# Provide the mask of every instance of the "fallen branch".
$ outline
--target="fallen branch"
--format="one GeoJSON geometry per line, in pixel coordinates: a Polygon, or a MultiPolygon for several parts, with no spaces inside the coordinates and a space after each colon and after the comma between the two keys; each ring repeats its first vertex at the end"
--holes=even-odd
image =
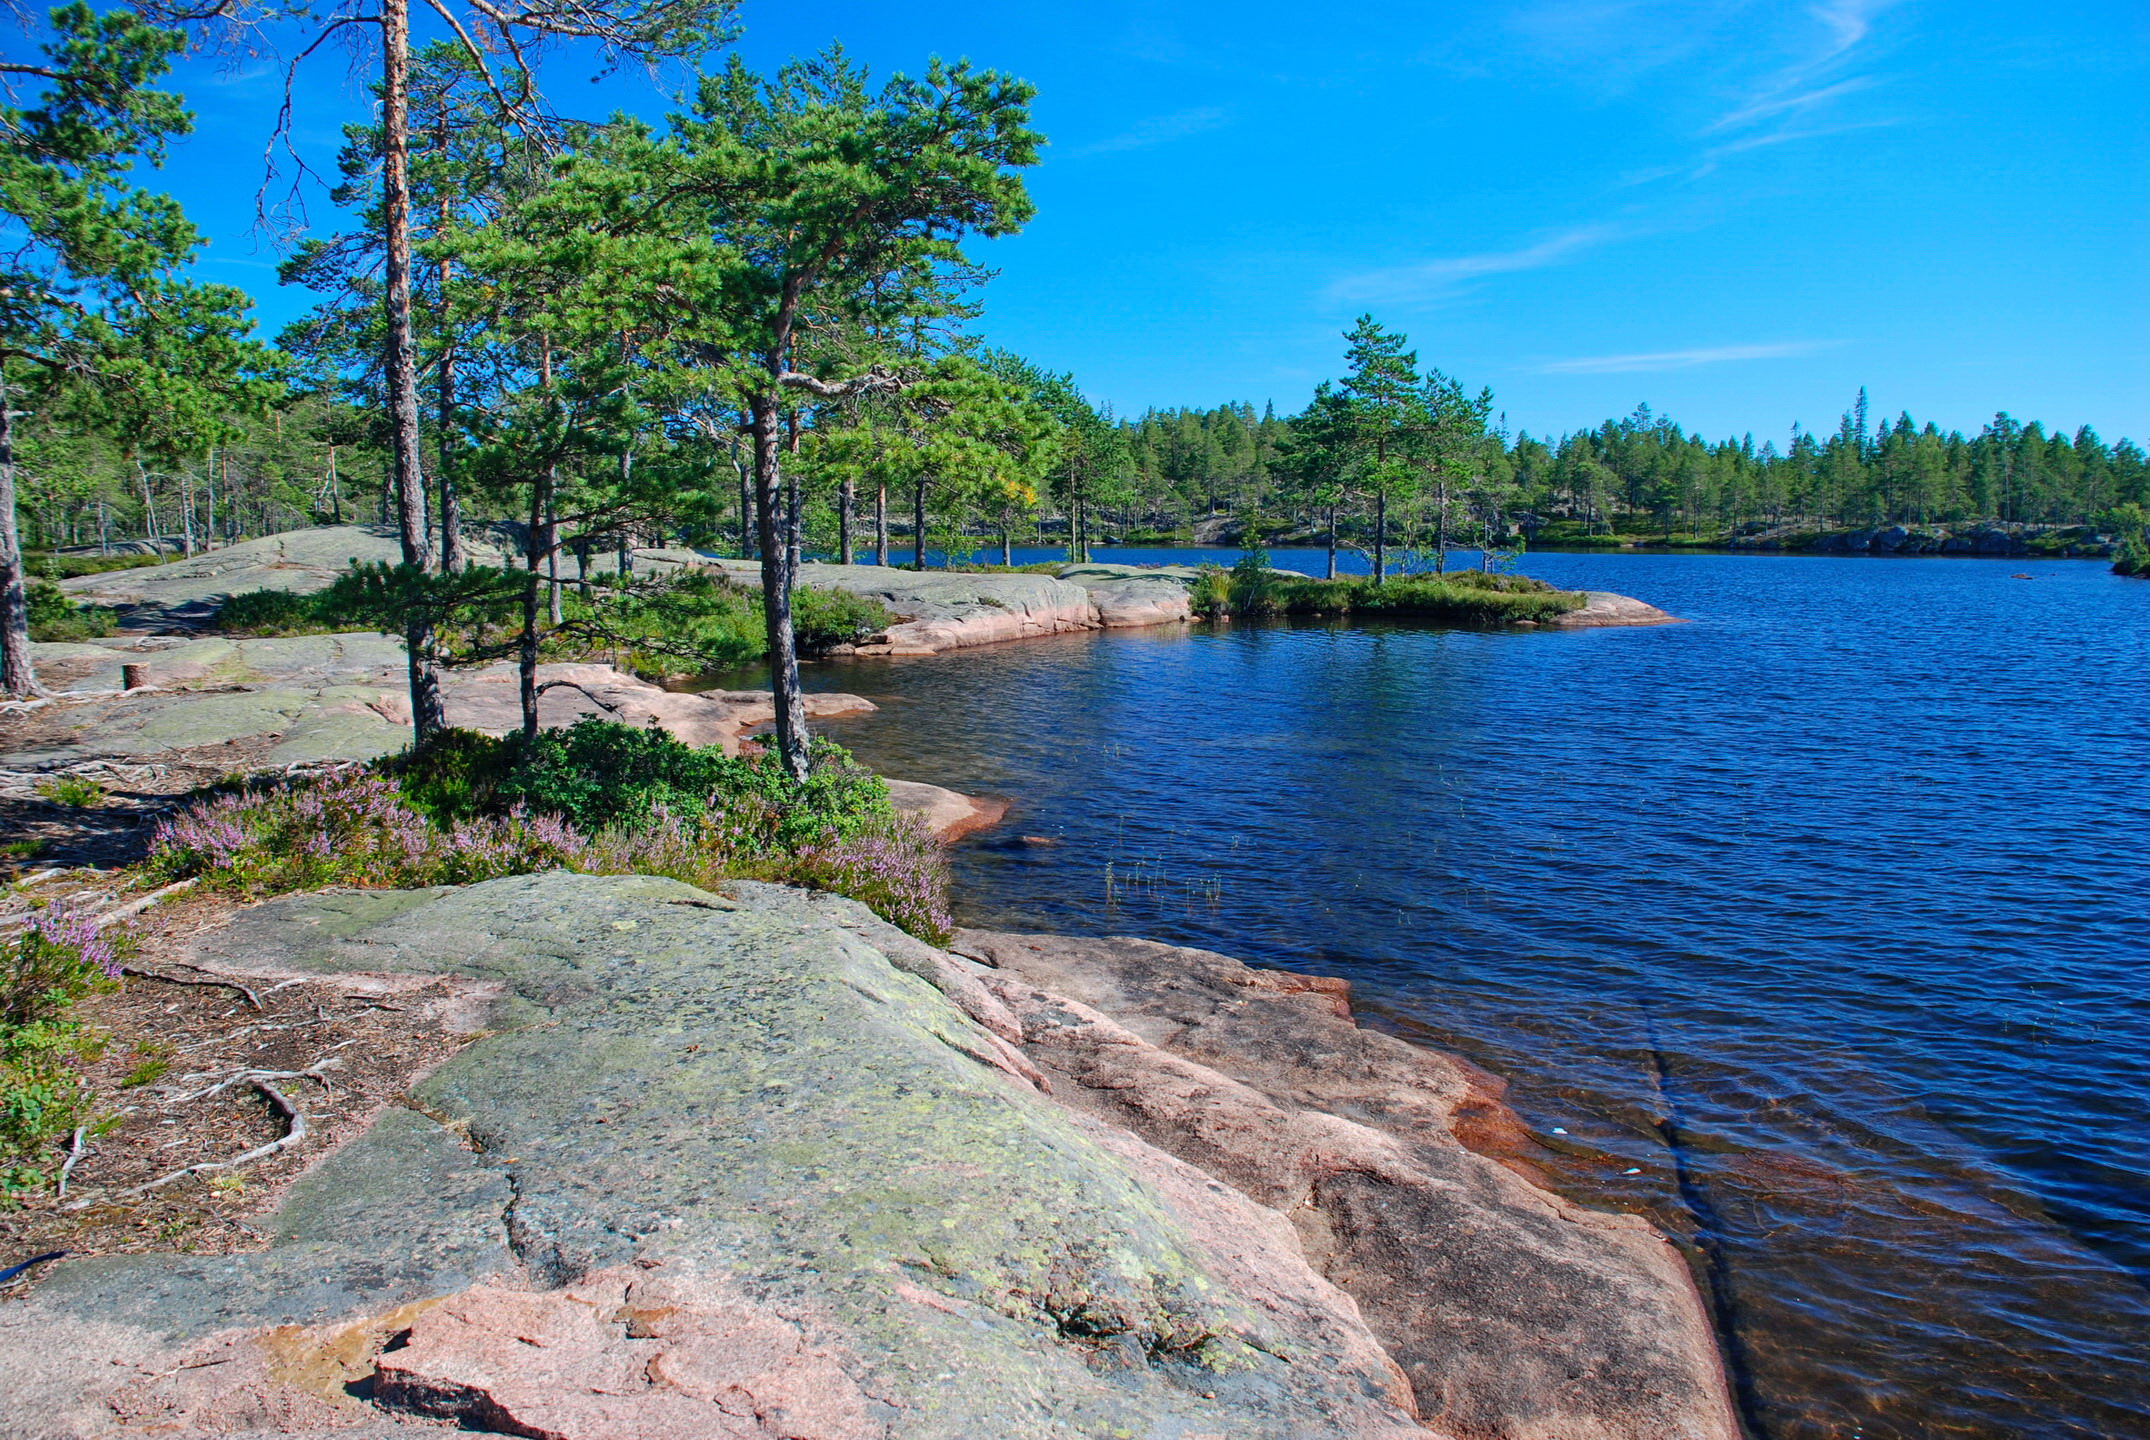
{"type": "Polygon", "coordinates": [[[538,697],[555,688],[569,688],[577,691],[608,714],[620,714],[620,706],[608,704],[578,682],[564,679],[553,679],[536,686],[535,693],[538,697]]]}
{"type": "Polygon", "coordinates": [[[73,1133],[69,1152],[60,1169],[58,1178],[56,1199],[65,1199],[70,1173],[83,1154],[86,1127],[77,1127],[73,1133]]]}
{"type": "Polygon", "coordinates": [[[93,922],[98,929],[146,910],[168,896],[193,888],[198,882],[199,877],[191,877],[173,883],[116,909],[99,914],[93,922]]]}
{"type": "Polygon", "coordinates": [[[124,1192],[120,1198],[131,1198],[162,1187],[187,1176],[234,1169],[275,1155],[297,1146],[306,1138],[307,1130],[302,1114],[281,1092],[265,1081],[255,1080],[254,1085],[288,1121],[287,1133],[283,1137],[225,1161],[201,1163],[183,1168],[124,1192]]]}

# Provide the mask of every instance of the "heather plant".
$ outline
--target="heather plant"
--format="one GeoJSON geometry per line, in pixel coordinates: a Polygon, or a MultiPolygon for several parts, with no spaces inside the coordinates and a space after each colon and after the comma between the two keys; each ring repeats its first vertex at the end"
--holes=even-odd
{"type": "Polygon", "coordinates": [[[75,917],[60,903],[31,913],[21,930],[0,956],[0,1026],[17,1027],[55,1020],[86,994],[111,983],[120,972],[113,944],[101,936],[90,917],[75,917]]]}
{"type": "Polygon", "coordinates": [[[782,880],[844,895],[857,901],[905,931],[936,944],[945,944],[955,928],[949,907],[947,870],[944,855],[916,816],[900,816],[844,837],[832,836],[802,847],[771,865],[759,878],[782,880]]]}
{"type": "Polygon", "coordinates": [[[586,842],[555,816],[532,816],[518,807],[506,816],[435,825],[409,804],[391,781],[375,773],[357,772],[311,782],[249,786],[203,800],[157,827],[147,865],[158,879],[198,876],[215,886],[252,894],[273,894],[337,884],[399,888],[468,883],[568,864],[586,842]]]}
{"type": "Polygon", "coordinates": [[[83,1064],[95,1058],[102,1044],[98,1031],[68,1017],[77,1000],[113,983],[120,971],[116,949],[87,916],[75,916],[57,903],[33,914],[0,955],[0,1194],[10,1196],[42,1184],[57,1140],[91,1121],[95,1095],[81,1073],[83,1064]]]}
{"type": "Polygon", "coordinates": [[[735,877],[798,883],[849,895],[914,934],[939,944],[950,934],[947,866],[938,846],[917,820],[893,813],[884,783],[824,741],[809,779],[795,783],[772,756],[739,758],[687,747],[659,732],[587,720],[567,732],[544,732],[535,744],[452,731],[380,771],[363,770],[317,779],[249,784],[202,799],[158,827],[146,868],[155,879],[199,877],[211,886],[257,896],[339,884],[410,889],[560,869],[592,874],[657,874],[706,888],[735,877]]]}

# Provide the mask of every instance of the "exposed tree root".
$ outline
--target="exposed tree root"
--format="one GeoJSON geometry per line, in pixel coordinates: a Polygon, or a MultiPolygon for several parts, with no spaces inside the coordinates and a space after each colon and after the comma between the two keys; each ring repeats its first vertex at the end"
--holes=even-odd
{"type": "Polygon", "coordinates": [[[266,1080],[255,1079],[251,1082],[288,1121],[287,1133],[279,1139],[224,1161],[206,1162],[182,1168],[124,1192],[121,1198],[130,1198],[162,1187],[190,1175],[231,1170],[281,1153],[302,1144],[308,1133],[304,1117],[295,1105],[266,1080]]]}

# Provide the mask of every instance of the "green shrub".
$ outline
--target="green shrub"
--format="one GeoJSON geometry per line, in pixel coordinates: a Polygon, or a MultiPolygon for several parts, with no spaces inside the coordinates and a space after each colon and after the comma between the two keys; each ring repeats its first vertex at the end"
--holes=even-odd
{"type": "Polygon", "coordinates": [[[340,616],[327,591],[308,596],[270,588],[235,594],[224,601],[215,618],[216,629],[225,634],[252,636],[285,636],[334,632],[350,623],[348,617],[340,616]]]}
{"type": "Polygon", "coordinates": [[[24,554],[25,567],[56,580],[94,574],[108,573],[163,564],[171,557],[153,554],[131,555],[61,554],[49,551],[26,550],[24,554]]]}
{"type": "Polygon", "coordinates": [[[1232,608],[1231,573],[1216,565],[1206,564],[1199,567],[1196,578],[1189,587],[1191,608],[1196,615],[1211,619],[1217,619],[1229,614],[1232,608]]]}
{"type": "Polygon", "coordinates": [[[1546,620],[1582,607],[1587,599],[1578,592],[1562,591],[1528,576],[1470,570],[1439,576],[1393,576],[1379,585],[1364,577],[1325,579],[1297,578],[1255,567],[1251,554],[1227,577],[1200,577],[1194,591],[1197,609],[1218,614],[1217,591],[1228,591],[1230,608],[1247,615],[1380,616],[1427,619],[1477,625],[1546,620]]]}
{"type": "Polygon", "coordinates": [[[29,586],[27,596],[28,620],[31,640],[48,643],[79,642],[109,636],[116,630],[116,612],[109,608],[72,602],[59,586],[48,581],[36,581],[29,586]]]}
{"type": "Polygon", "coordinates": [[[475,770],[488,765],[496,776],[477,813],[502,814],[519,805],[533,813],[557,815],[586,835],[610,828],[634,831],[650,825],[659,813],[695,818],[714,811],[739,829],[739,844],[755,849],[792,847],[832,832],[841,837],[892,815],[885,783],[830,742],[816,742],[813,768],[804,784],[792,780],[772,751],[756,757],[726,757],[718,747],[691,748],[656,727],[640,728],[586,718],[569,729],[543,731],[527,746],[518,735],[494,743],[502,747],[493,759],[478,763],[473,742],[462,741],[457,763],[475,770]]]}
{"type": "Polygon", "coordinates": [[[839,644],[855,644],[887,629],[896,619],[879,600],[842,590],[803,586],[794,591],[792,605],[796,646],[802,654],[820,654],[839,644]]]}
{"type": "MultiPolygon", "coordinates": [[[[760,591],[705,571],[687,570],[650,589],[620,594],[601,588],[591,602],[571,593],[567,605],[568,629],[546,649],[548,658],[592,659],[617,653],[628,669],[643,675],[694,673],[753,662],[767,654],[766,627],[760,591]]],[[[895,616],[873,598],[821,587],[799,586],[792,595],[795,644],[802,655],[818,655],[837,645],[856,643],[895,624],[895,616]]]]}
{"type": "Polygon", "coordinates": [[[617,651],[627,669],[644,676],[692,672],[748,663],[766,654],[766,633],[758,593],[707,572],[685,570],[654,589],[619,594],[601,587],[590,602],[571,592],[567,605],[569,622],[584,624],[586,635],[566,634],[549,652],[568,658],[590,658],[617,651]]]}
{"type": "Polygon", "coordinates": [[[35,792],[52,803],[77,808],[94,808],[102,805],[107,793],[102,784],[77,775],[65,775],[38,782],[35,792]]]}
{"type": "Polygon", "coordinates": [[[2116,534],[2113,571],[2121,575],[2150,577],[2150,516],[2142,505],[2132,502],[2116,507],[2099,518],[2101,525],[2116,534]]]}

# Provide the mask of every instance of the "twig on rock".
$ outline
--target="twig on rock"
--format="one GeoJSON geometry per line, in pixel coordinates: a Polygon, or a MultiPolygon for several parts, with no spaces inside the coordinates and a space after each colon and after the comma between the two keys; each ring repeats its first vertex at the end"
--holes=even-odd
{"type": "Polygon", "coordinates": [[[302,1144],[308,1132],[302,1114],[283,1094],[266,1081],[256,1079],[252,1083],[288,1121],[287,1133],[283,1137],[225,1161],[201,1163],[183,1168],[124,1192],[121,1198],[131,1198],[162,1187],[190,1175],[234,1169],[275,1155],[302,1144]]]}

